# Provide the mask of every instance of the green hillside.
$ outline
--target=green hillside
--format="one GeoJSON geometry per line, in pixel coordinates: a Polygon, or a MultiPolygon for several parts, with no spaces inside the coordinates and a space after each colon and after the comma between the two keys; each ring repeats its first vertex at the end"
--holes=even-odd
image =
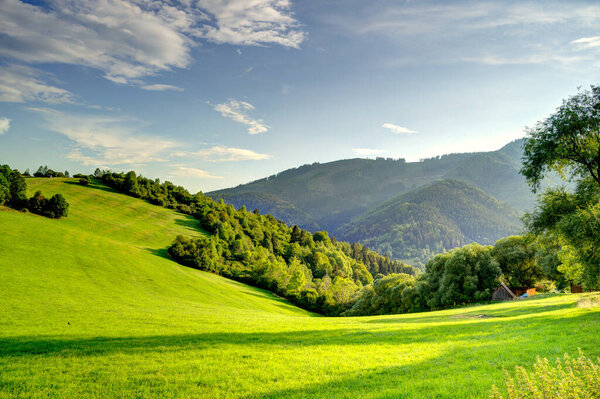
{"type": "Polygon", "coordinates": [[[165,250],[176,234],[199,235],[197,220],[113,191],[101,185],[81,186],[68,179],[27,179],[30,193],[40,188],[46,195],[61,192],[70,204],[68,218],[57,220],[0,208],[0,397],[251,397],[326,397],[409,397],[424,398],[489,397],[491,384],[502,385],[503,369],[532,363],[537,356],[554,358],[566,352],[574,356],[579,346],[590,358],[600,355],[596,337],[600,332],[600,307],[576,307],[582,295],[557,295],[544,298],[418,314],[353,318],[321,318],[295,307],[269,293],[204,272],[180,266],[165,256],[165,250]]]}
{"type": "Polygon", "coordinates": [[[382,253],[387,252],[398,258],[421,258],[472,242],[478,242],[482,244],[492,244],[500,238],[518,232],[521,228],[518,211],[496,200],[478,188],[457,180],[445,179],[401,195],[372,210],[337,230],[336,235],[341,239],[360,242],[382,253]]]}

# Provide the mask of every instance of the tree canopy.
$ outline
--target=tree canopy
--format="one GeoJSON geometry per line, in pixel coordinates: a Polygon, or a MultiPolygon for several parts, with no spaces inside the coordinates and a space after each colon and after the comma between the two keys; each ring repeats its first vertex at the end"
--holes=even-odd
{"type": "Polygon", "coordinates": [[[596,183],[600,185],[600,86],[591,86],[591,90],[581,90],[575,95],[564,101],[554,114],[536,124],[534,128],[528,130],[528,139],[524,147],[523,167],[521,171],[534,190],[538,189],[545,175],[550,171],[555,171],[562,175],[570,178],[590,176],[596,183]]]}

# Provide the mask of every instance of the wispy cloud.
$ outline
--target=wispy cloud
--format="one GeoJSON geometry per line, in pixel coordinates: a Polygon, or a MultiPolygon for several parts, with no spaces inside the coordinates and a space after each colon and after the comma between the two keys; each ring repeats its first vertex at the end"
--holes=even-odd
{"type": "Polygon", "coordinates": [[[412,134],[417,133],[417,131],[409,129],[408,128],[397,125],[390,123],[385,123],[380,127],[387,129],[396,134],[412,134]]]}
{"type": "Polygon", "coordinates": [[[222,176],[216,176],[212,175],[208,172],[200,169],[188,167],[180,166],[173,170],[170,174],[171,176],[180,177],[190,177],[210,179],[222,179],[222,176]]]}
{"type": "Polygon", "coordinates": [[[45,122],[44,127],[52,131],[62,134],[73,141],[75,148],[67,157],[86,165],[100,166],[136,165],[151,162],[164,162],[168,160],[165,155],[166,151],[181,145],[179,143],[159,137],[132,133],[139,123],[133,120],[121,117],[89,115],[83,114],[69,114],[47,108],[28,108],[29,110],[42,116],[45,122]]]}
{"type": "Polygon", "coordinates": [[[362,148],[353,148],[352,151],[355,155],[363,157],[375,156],[384,154],[388,151],[382,149],[362,148]]]}
{"type": "Polygon", "coordinates": [[[213,146],[213,147],[206,149],[193,152],[184,151],[180,151],[172,153],[171,156],[182,157],[198,157],[209,162],[222,162],[245,161],[251,161],[271,159],[271,156],[267,154],[258,153],[252,150],[219,146],[213,146]]]}
{"type": "Polygon", "coordinates": [[[227,2],[212,0],[165,2],[141,0],[52,0],[47,8],[17,0],[2,0],[0,18],[0,56],[26,64],[59,63],[91,67],[103,71],[106,78],[118,83],[142,85],[138,79],[176,68],[187,68],[192,62],[191,49],[202,40],[239,45],[259,46],[273,44],[297,48],[305,37],[292,13],[290,1],[284,0],[232,0],[227,2]]]}
{"type": "Polygon", "coordinates": [[[585,37],[575,40],[574,40],[569,43],[577,45],[580,49],[582,49],[600,47],[600,36],[595,36],[593,37],[585,37]]]}
{"type": "MultiPolygon", "coordinates": [[[[389,3],[383,6],[365,3],[358,12],[355,8],[350,12],[342,11],[325,21],[334,25],[348,36],[376,36],[387,46],[399,48],[402,52],[388,51],[397,59],[389,61],[389,65],[459,63],[464,62],[491,65],[529,65],[533,64],[566,67],[590,61],[589,57],[574,56],[569,41],[582,31],[597,32],[597,27],[600,23],[600,3],[538,2],[472,1],[468,0],[459,2],[415,2],[389,3]]],[[[597,47],[600,40],[597,36],[589,36],[570,42],[580,48],[597,47]]]]}
{"type": "Polygon", "coordinates": [[[73,103],[74,96],[69,91],[47,84],[39,78],[46,74],[38,69],[23,66],[11,65],[0,67],[0,101],[5,102],[9,102],[22,103],[32,101],[44,102],[53,104],[64,103],[73,103]]]}
{"type": "Polygon", "coordinates": [[[169,90],[174,91],[183,91],[184,89],[180,87],[172,85],[164,84],[151,84],[149,85],[141,85],[140,87],[145,90],[152,91],[165,91],[169,90]]]}
{"type": "Polygon", "coordinates": [[[2,118],[0,118],[0,135],[1,135],[7,132],[10,128],[11,119],[4,117],[2,118]]]}
{"type": "Polygon", "coordinates": [[[248,126],[248,133],[252,135],[266,132],[269,128],[262,119],[254,119],[248,116],[248,112],[255,110],[255,107],[251,104],[247,102],[230,99],[224,103],[215,105],[214,104],[214,109],[219,112],[225,117],[237,122],[248,126]]]}

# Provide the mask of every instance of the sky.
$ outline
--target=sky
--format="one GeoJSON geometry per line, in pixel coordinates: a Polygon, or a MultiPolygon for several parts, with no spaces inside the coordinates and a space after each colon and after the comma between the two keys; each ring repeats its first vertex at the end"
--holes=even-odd
{"type": "Polygon", "coordinates": [[[491,151],[525,135],[527,128],[551,114],[564,99],[600,81],[600,3],[593,1],[508,1],[220,0],[70,0],[34,1],[0,0],[0,163],[25,171],[45,164],[54,170],[90,173],[97,168],[136,172],[182,185],[193,193],[235,186],[305,164],[360,157],[404,158],[411,161],[453,152],[491,151]]]}

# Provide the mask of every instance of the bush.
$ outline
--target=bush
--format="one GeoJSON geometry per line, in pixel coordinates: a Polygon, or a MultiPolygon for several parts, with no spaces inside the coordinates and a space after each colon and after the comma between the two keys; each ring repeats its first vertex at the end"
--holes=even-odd
{"type": "MultiPolygon", "coordinates": [[[[550,398],[570,399],[587,398],[600,398],[600,359],[594,361],[584,356],[581,350],[579,350],[579,358],[572,359],[565,353],[563,362],[558,358],[553,366],[549,361],[538,357],[532,372],[527,372],[524,367],[516,366],[515,378],[505,371],[506,377],[506,398],[510,399],[533,398],[545,399],[550,398]]],[[[491,399],[503,399],[504,397],[496,386],[492,386],[491,399]]]]}
{"type": "Polygon", "coordinates": [[[89,179],[86,177],[81,177],[79,180],[79,184],[83,185],[85,186],[89,184],[89,179]]]}

